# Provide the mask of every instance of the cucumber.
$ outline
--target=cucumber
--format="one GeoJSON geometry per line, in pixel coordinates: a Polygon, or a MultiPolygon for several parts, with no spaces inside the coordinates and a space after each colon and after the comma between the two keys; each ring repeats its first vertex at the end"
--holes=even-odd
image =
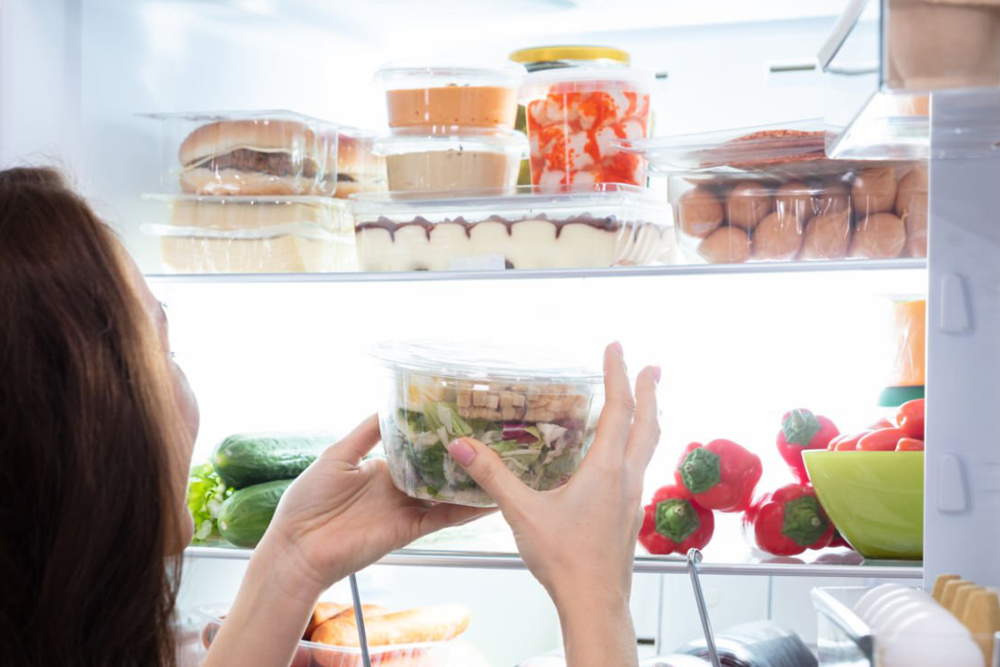
{"type": "Polygon", "coordinates": [[[302,472],[330,445],[337,441],[337,437],[330,434],[257,433],[253,434],[237,434],[228,437],[218,444],[211,460],[219,477],[228,486],[239,489],[270,481],[295,478],[302,472]]]}
{"type": "Polygon", "coordinates": [[[265,532],[274,514],[281,497],[294,480],[287,479],[258,484],[235,491],[223,504],[219,515],[218,524],[222,537],[235,546],[244,547],[255,547],[265,532]]]}

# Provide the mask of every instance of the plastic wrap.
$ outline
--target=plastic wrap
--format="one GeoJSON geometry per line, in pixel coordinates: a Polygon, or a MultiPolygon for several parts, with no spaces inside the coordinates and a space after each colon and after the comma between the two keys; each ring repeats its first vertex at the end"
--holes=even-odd
{"type": "Polygon", "coordinates": [[[834,451],[815,450],[803,452],[810,479],[822,506],[838,531],[857,551],[867,558],[922,559],[923,545],[924,451],[834,451]]]}
{"type": "Polygon", "coordinates": [[[574,189],[566,193],[544,194],[529,187],[518,188],[516,196],[503,196],[503,191],[426,193],[408,197],[403,192],[383,195],[360,195],[352,199],[360,266],[365,271],[401,271],[414,270],[591,268],[653,264],[673,261],[674,232],[665,223],[667,211],[641,187],[609,185],[574,189]]]}
{"type": "MultiPolygon", "coordinates": [[[[369,653],[372,667],[488,667],[488,663],[477,650],[461,640],[452,640],[444,642],[428,642],[412,644],[381,646],[369,646],[369,653]]],[[[303,640],[299,642],[295,653],[289,667],[364,667],[360,648],[336,646],[303,640]]],[[[207,648],[213,640],[221,627],[227,607],[220,605],[209,605],[196,610],[204,623],[201,635],[202,644],[207,648]]]]}
{"type": "Polygon", "coordinates": [[[526,153],[527,141],[522,133],[508,130],[469,131],[457,136],[418,135],[408,132],[380,139],[375,148],[384,158],[387,166],[389,190],[399,192],[495,189],[509,194],[515,189],[521,158],[526,153]]]}
{"type": "Polygon", "coordinates": [[[411,497],[474,506],[492,507],[495,503],[448,454],[447,447],[455,438],[472,437],[488,445],[524,483],[535,490],[548,490],[564,484],[578,468],[594,437],[602,387],[602,374],[569,365],[555,366],[550,357],[537,355],[538,364],[531,364],[519,355],[519,363],[510,362],[511,352],[497,349],[456,349],[442,345],[390,343],[380,346],[374,353],[386,369],[385,402],[379,412],[383,444],[394,484],[411,497]]]}
{"type": "Polygon", "coordinates": [[[809,129],[810,123],[790,127],[736,131],[629,143],[627,149],[645,154],[654,168],[669,173],[668,194],[673,209],[678,245],[691,262],[728,263],[755,261],[829,260],[850,258],[879,259],[926,256],[928,171],[924,162],[832,161],[824,157],[824,132],[809,129]]]}
{"type": "Polygon", "coordinates": [[[351,217],[346,203],[333,199],[317,197],[231,197],[163,196],[149,195],[150,199],[161,201],[171,209],[170,224],[143,225],[143,232],[160,238],[162,270],[169,273],[247,273],[334,272],[355,270],[357,265],[351,217]]]}
{"type": "Polygon", "coordinates": [[[386,187],[386,165],[383,156],[376,152],[375,143],[379,133],[373,131],[355,127],[339,126],[338,131],[337,173],[336,177],[337,185],[335,196],[339,198],[346,198],[358,192],[385,191],[386,187]]]}
{"type": "Polygon", "coordinates": [[[626,67],[576,67],[545,70],[527,75],[521,98],[525,105],[530,149],[530,165],[533,184],[547,190],[556,190],[565,186],[599,183],[618,183],[645,185],[646,174],[645,163],[641,156],[621,150],[617,142],[624,139],[635,140],[648,136],[652,76],[626,67]]]}
{"type": "Polygon", "coordinates": [[[511,63],[477,65],[464,61],[458,62],[397,62],[386,64],[376,72],[374,80],[385,92],[389,124],[394,130],[404,128],[429,134],[455,134],[465,128],[514,128],[517,108],[517,93],[525,70],[522,66],[511,63]]]}
{"type": "Polygon", "coordinates": [[[251,195],[333,195],[338,186],[338,127],[333,123],[288,111],[232,111],[204,113],[169,113],[148,115],[162,122],[163,183],[169,190],[193,194],[242,196],[251,195]]]}

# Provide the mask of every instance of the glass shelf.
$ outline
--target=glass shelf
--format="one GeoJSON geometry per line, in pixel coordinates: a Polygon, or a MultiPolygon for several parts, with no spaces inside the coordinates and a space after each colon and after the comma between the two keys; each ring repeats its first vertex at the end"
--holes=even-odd
{"type": "Polygon", "coordinates": [[[902,258],[890,260],[847,260],[812,262],[765,262],[738,264],[671,265],[648,267],[619,267],[600,269],[566,269],[499,271],[381,272],[262,274],[147,274],[146,279],[155,283],[343,283],[496,280],[574,279],[585,278],[720,275],[894,271],[899,270],[921,270],[927,267],[926,260],[921,258],[902,258]]]}
{"type": "MultiPolygon", "coordinates": [[[[767,576],[892,579],[921,579],[923,575],[922,563],[918,561],[865,561],[858,554],[844,550],[824,552],[810,562],[789,558],[761,558],[746,554],[745,558],[722,562],[707,559],[700,566],[701,573],[708,575],[767,576]]],[[[518,570],[525,569],[524,563],[516,553],[407,548],[394,552],[381,559],[377,564],[394,566],[518,570]]],[[[635,557],[633,571],[637,573],[688,573],[686,561],[680,556],[642,556],[635,557]]],[[[253,550],[220,546],[191,546],[185,552],[185,557],[237,560],[248,560],[253,550]]]]}

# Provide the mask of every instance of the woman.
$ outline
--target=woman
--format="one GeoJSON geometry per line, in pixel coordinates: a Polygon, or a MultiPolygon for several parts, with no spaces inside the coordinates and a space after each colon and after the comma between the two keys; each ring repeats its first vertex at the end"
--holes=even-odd
{"type": "MultiPolygon", "coordinates": [[[[172,622],[182,550],[191,538],[192,525],[183,496],[199,419],[197,403],[170,351],[166,316],[132,261],[110,231],[55,173],[41,168],[0,171],[0,594],[0,651],[4,664],[32,666],[72,665],[165,667],[175,662],[172,622]]],[[[512,529],[525,564],[550,593],[559,611],[569,663],[575,667],[636,663],[635,640],[628,609],[632,556],[638,528],[642,477],[658,439],[655,392],[660,370],[646,367],[639,375],[633,400],[620,345],[612,344],[604,355],[606,398],[595,441],[578,474],[563,488],[541,494],[526,488],[485,445],[468,439],[450,443],[449,452],[495,499],[512,529]]],[[[372,416],[330,448],[287,490],[269,529],[250,560],[242,586],[206,660],[207,667],[287,665],[317,599],[330,585],[422,535],[480,517],[485,510],[414,500],[394,489],[384,461],[360,461],[379,440],[377,420],[372,416]]]]}

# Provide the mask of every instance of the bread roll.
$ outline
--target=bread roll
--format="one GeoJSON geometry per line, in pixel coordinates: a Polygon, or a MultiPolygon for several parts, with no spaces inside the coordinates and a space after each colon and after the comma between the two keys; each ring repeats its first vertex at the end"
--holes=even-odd
{"type": "Polygon", "coordinates": [[[317,603],[303,636],[304,639],[309,639],[316,628],[323,623],[333,618],[346,609],[353,609],[350,605],[321,601],[317,603]]]}
{"type": "Polygon", "coordinates": [[[321,165],[332,164],[336,156],[337,142],[322,134],[314,132],[309,126],[299,121],[259,118],[239,120],[223,120],[202,125],[188,135],[179,148],[178,157],[181,165],[189,165],[211,156],[222,155],[241,148],[269,151],[293,151],[304,159],[311,159],[321,165]]]}
{"type": "Polygon", "coordinates": [[[850,207],[850,190],[846,184],[837,182],[824,186],[820,192],[813,195],[813,214],[817,216],[829,214],[844,211],[849,211],[850,207]]]}
{"type": "Polygon", "coordinates": [[[686,192],[680,197],[677,208],[678,214],[678,225],[683,233],[698,238],[704,238],[713,232],[723,223],[725,215],[722,203],[716,195],[709,189],[705,187],[698,187],[686,192]]]}
{"type": "MultiPolygon", "coordinates": [[[[381,615],[365,619],[366,634],[369,646],[382,646],[447,641],[459,635],[468,627],[471,615],[468,609],[459,605],[440,605],[381,615]]],[[[314,642],[346,647],[358,647],[360,643],[357,628],[353,618],[341,617],[326,622],[318,627],[311,637],[314,642]]]]}
{"type": "Polygon", "coordinates": [[[927,207],[928,200],[927,195],[929,188],[929,177],[927,169],[921,166],[917,166],[912,169],[899,181],[894,208],[897,215],[904,218],[913,207],[927,207]]]}
{"type": "Polygon", "coordinates": [[[752,246],[754,258],[766,260],[786,260],[794,258],[801,248],[803,235],[803,220],[796,214],[790,211],[782,212],[780,209],[766,216],[754,229],[752,246]]]}
{"type": "Polygon", "coordinates": [[[847,254],[851,238],[850,213],[846,209],[825,214],[818,215],[807,223],[801,254],[802,259],[837,259],[844,258],[847,254]]]}
{"type": "Polygon", "coordinates": [[[891,168],[872,168],[861,171],[856,177],[852,187],[852,202],[856,215],[860,218],[874,214],[890,211],[894,208],[896,202],[897,184],[895,170],[891,168]]]}
{"type": "Polygon", "coordinates": [[[906,233],[903,221],[892,213],[877,213],[864,218],[859,222],[855,231],[851,255],[855,257],[875,259],[886,259],[900,257],[906,243],[906,233]]]}
{"type": "Polygon", "coordinates": [[[336,182],[318,181],[314,178],[291,176],[276,176],[268,173],[227,169],[213,170],[201,167],[186,170],[180,174],[180,182],[182,191],[189,194],[244,196],[249,195],[320,195],[331,194],[336,187],[336,182]]]}
{"type": "Polygon", "coordinates": [[[718,229],[702,241],[698,247],[699,254],[710,263],[741,263],[747,261],[751,254],[751,245],[750,238],[746,232],[738,227],[730,227],[726,226],[718,229]]]}
{"type": "Polygon", "coordinates": [[[733,225],[751,231],[769,213],[773,210],[773,203],[769,189],[760,183],[752,181],[744,181],[737,184],[728,194],[725,203],[727,220],[733,225]]]}
{"type": "Polygon", "coordinates": [[[813,201],[809,186],[803,181],[791,181],[780,186],[775,193],[775,210],[784,215],[792,215],[804,221],[813,215],[813,201]]]}

